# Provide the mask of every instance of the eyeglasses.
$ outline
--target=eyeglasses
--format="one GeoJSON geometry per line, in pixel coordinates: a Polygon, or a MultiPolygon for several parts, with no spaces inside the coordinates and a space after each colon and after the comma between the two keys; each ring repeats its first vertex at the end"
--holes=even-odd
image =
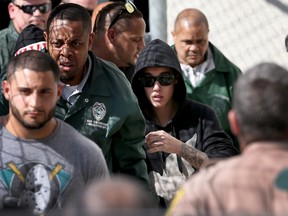
{"type": "Polygon", "coordinates": [[[129,1],[130,2],[125,3],[125,4],[121,9],[117,15],[113,18],[110,24],[108,29],[110,29],[118,20],[122,13],[126,11],[127,12],[130,14],[131,14],[135,11],[136,7],[133,3],[129,1]]]}
{"type": "Polygon", "coordinates": [[[158,81],[159,82],[161,86],[168,86],[172,84],[175,79],[175,76],[173,74],[169,73],[163,73],[156,77],[154,77],[150,75],[145,75],[140,77],[139,79],[141,84],[145,87],[153,87],[156,81],[158,81]]]}
{"type": "Polygon", "coordinates": [[[25,13],[28,14],[33,15],[34,12],[38,9],[42,14],[47,13],[50,9],[51,11],[51,3],[47,3],[38,5],[23,5],[21,6],[14,3],[12,3],[20,9],[25,13]]]}

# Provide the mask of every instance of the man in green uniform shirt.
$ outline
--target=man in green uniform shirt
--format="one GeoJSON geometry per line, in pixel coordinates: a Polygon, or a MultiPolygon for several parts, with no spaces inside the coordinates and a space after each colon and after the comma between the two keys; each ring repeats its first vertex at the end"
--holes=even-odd
{"type": "Polygon", "coordinates": [[[208,40],[209,26],[206,16],[200,11],[196,9],[190,8],[180,12],[176,18],[175,23],[174,30],[172,33],[178,58],[181,64],[181,68],[183,73],[185,83],[188,97],[208,105],[214,109],[226,133],[233,139],[235,145],[239,150],[239,146],[236,137],[231,132],[227,117],[228,113],[231,108],[232,99],[233,85],[236,80],[241,73],[240,69],[230,61],[208,40]]]}

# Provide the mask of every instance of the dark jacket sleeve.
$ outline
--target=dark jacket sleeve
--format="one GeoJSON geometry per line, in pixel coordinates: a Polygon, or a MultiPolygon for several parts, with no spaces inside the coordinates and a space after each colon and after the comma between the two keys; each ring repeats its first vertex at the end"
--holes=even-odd
{"type": "MultiPolygon", "coordinates": [[[[209,158],[224,158],[239,154],[238,150],[234,147],[232,139],[226,134],[221,126],[220,122],[214,110],[206,105],[201,105],[201,109],[197,110],[201,112],[200,122],[201,120],[200,136],[201,136],[199,140],[197,140],[201,142],[201,146],[198,146],[198,148],[207,154],[209,158]]],[[[194,107],[195,109],[195,104],[194,107]]]]}

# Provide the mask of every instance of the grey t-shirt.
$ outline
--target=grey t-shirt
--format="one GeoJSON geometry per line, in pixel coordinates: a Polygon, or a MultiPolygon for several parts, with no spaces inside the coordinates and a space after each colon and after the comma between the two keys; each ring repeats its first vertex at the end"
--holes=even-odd
{"type": "Polygon", "coordinates": [[[89,182],[94,180],[108,177],[108,169],[104,157],[100,148],[93,142],[82,135],[69,125],[61,120],[57,120],[57,127],[53,133],[47,138],[39,140],[29,140],[17,138],[13,135],[2,125],[0,125],[0,207],[17,207],[30,206],[36,215],[51,213],[63,208],[69,199],[85,188],[89,182]]]}

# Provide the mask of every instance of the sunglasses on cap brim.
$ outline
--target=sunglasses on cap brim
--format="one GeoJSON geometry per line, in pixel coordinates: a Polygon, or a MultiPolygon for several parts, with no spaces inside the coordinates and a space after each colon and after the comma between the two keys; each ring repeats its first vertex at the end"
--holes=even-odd
{"type": "Polygon", "coordinates": [[[130,1],[129,1],[126,3],[125,4],[117,14],[112,20],[110,24],[108,29],[109,29],[117,22],[121,15],[122,14],[125,12],[130,13],[128,14],[132,14],[136,9],[136,6],[130,1]]]}

